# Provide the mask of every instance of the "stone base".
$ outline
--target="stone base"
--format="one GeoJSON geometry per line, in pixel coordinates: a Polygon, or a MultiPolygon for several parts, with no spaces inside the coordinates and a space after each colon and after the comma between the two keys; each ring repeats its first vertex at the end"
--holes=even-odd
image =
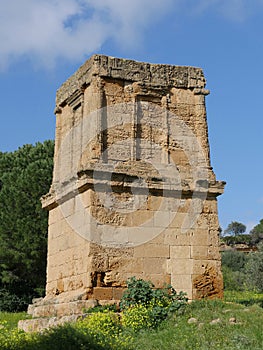
{"type": "Polygon", "coordinates": [[[79,319],[84,319],[87,315],[86,310],[94,307],[98,305],[116,304],[118,305],[124,289],[122,288],[111,288],[95,287],[92,294],[85,292],[74,295],[65,293],[53,298],[43,298],[33,299],[32,303],[28,307],[28,314],[32,316],[32,319],[20,320],[18,324],[18,328],[23,330],[26,332],[38,332],[48,328],[64,324],[64,323],[75,322],[79,319]]]}
{"type": "Polygon", "coordinates": [[[39,332],[44,330],[45,329],[62,325],[66,323],[70,323],[75,322],[79,319],[81,319],[85,318],[87,314],[81,314],[77,315],[72,315],[57,317],[44,317],[32,319],[24,320],[20,320],[18,323],[18,328],[25,331],[26,332],[39,332]]]}

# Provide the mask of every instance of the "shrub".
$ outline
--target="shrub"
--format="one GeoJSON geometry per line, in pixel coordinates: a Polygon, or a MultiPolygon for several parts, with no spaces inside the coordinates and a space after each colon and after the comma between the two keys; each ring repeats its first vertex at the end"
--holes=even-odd
{"type": "Polygon", "coordinates": [[[110,310],[105,309],[103,312],[96,312],[89,314],[84,320],[77,322],[77,329],[82,331],[84,334],[88,334],[92,336],[96,343],[104,347],[118,348],[127,345],[129,341],[129,337],[123,337],[122,332],[120,320],[118,314],[110,310]]]}
{"type": "Polygon", "coordinates": [[[137,305],[132,306],[127,309],[125,309],[122,315],[122,325],[126,328],[128,328],[135,332],[137,332],[142,329],[145,329],[150,328],[154,326],[154,322],[153,315],[150,309],[145,306],[141,304],[135,304],[137,305]]]}
{"type": "Polygon", "coordinates": [[[132,277],[127,280],[127,290],[125,291],[121,300],[120,307],[122,309],[128,308],[135,305],[140,304],[146,305],[150,303],[150,302],[153,298],[153,296],[154,290],[153,292],[154,285],[149,281],[145,281],[142,279],[137,279],[134,277],[132,277]]]}
{"type": "Polygon", "coordinates": [[[135,318],[137,317],[137,313],[144,312],[146,318],[146,313],[145,309],[147,309],[147,321],[146,323],[147,327],[153,327],[157,326],[171,314],[180,310],[183,310],[187,303],[187,299],[184,292],[180,292],[179,294],[169,285],[161,289],[154,289],[154,285],[150,282],[149,282],[133,277],[127,280],[127,289],[123,295],[120,305],[121,309],[124,310],[124,314],[129,315],[135,318]],[[128,313],[125,312],[128,308],[128,313]]]}
{"type": "Polygon", "coordinates": [[[251,253],[249,254],[247,263],[245,267],[245,270],[247,278],[247,284],[249,289],[251,290],[255,290],[259,292],[263,292],[263,244],[259,244],[258,247],[258,252],[251,253]]]}
{"type": "Polygon", "coordinates": [[[15,312],[25,310],[30,301],[30,299],[26,296],[18,296],[10,291],[4,288],[0,288],[0,311],[15,312]]]}
{"type": "Polygon", "coordinates": [[[247,255],[245,253],[233,250],[230,251],[228,251],[222,252],[222,265],[227,267],[234,271],[239,271],[243,270],[248,259],[247,255]]]}
{"type": "Polygon", "coordinates": [[[250,246],[253,245],[252,238],[252,236],[247,234],[239,234],[241,235],[233,236],[226,236],[221,238],[221,240],[225,243],[230,246],[233,246],[237,244],[245,244],[250,246]]]}
{"type": "Polygon", "coordinates": [[[86,309],[83,310],[83,312],[88,314],[92,313],[101,312],[111,311],[116,312],[118,311],[118,308],[116,304],[111,304],[113,305],[108,304],[110,305],[99,305],[86,309]]]}
{"type": "Polygon", "coordinates": [[[224,289],[233,291],[234,290],[238,291],[242,291],[246,289],[246,274],[243,272],[233,270],[227,266],[224,266],[223,264],[222,269],[224,284],[224,289]]]}

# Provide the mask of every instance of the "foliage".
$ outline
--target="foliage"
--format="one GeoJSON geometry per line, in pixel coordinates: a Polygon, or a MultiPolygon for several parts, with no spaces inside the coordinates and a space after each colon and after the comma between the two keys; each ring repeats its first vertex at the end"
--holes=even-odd
{"type": "Polygon", "coordinates": [[[110,311],[117,312],[118,310],[118,308],[116,304],[111,304],[113,305],[107,304],[109,305],[99,305],[89,308],[83,310],[83,312],[88,314],[91,313],[101,312],[110,311]]]}
{"type": "Polygon", "coordinates": [[[5,288],[0,288],[0,310],[4,310],[10,312],[19,312],[17,311],[23,310],[27,307],[29,300],[26,295],[19,295],[19,296],[11,291],[5,288]]]}
{"type": "MultiPolygon", "coordinates": [[[[183,310],[187,303],[187,299],[184,292],[178,293],[169,285],[161,289],[155,289],[153,283],[140,279],[136,279],[134,276],[127,280],[127,289],[124,293],[120,305],[121,308],[124,312],[125,318],[131,317],[137,319],[139,316],[140,312],[145,313],[145,323],[150,327],[156,327],[172,313],[178,312],[179,310],[183,310]],[[146,314],[145,308],[147,308],[147,312],[146,314]]],[[[124,322],[132,323],[132,320],[124,322]]]]}
{"type": "Polygon", "coordinates": [[[249,258],[249,256],[243,252],[232,250],[222,252],[222,269],[224,284],[224,290],[231,290],[242,291],[246,290],[247,280],[245,269],[247,263],[249,258]]]}
{"type": "Polygon", "coordinates": [[[136,305],[130,307],[124,310],[122,316],[122,325],[126,328],[133,330],[131,331],[137,332],[142,329],[152,328],[154,325],[154,319],[150,308],[145,306],[145,305],[140,304],[136,304],[136,305]]]}
{"type": "Polygon", "coordinates": [[[121,325],[118,314],[106,309],[102,312],[95,312],[89,315],[82,321],[77,323],[77,329],[82,331],[84,334],[88,332],[96,342],[98,344],[102,346],[106,346],[110,345],[112,349],[113,348],[117,348],[123,345],[127,345],[128,338],[122,338],[121,325]]]}
{"type": "MultiPolygon", "coordinates": [[[[256,305],[249,306],[249,302],[244,305],[236,304],[235,301],[254,299],[257,295],[251,292],[226,292],[226,300],[231,302],[205,300],[195,301],[188,305],[183,314],[175,318],[163,321],[157,329],[144,329],[140,332],[127,331],[125,327],[121,328],[117,315],[113,316],[113,323],[109,315],[104,316],[100,315],[96,317],[95,325],[90,321],[93,331],[89,331],[87,319],[78,322],[51,329],[40,334],[27,334],[11,327],[3,321],[0,329],[0,350],[47,350],[51,349],[62,350],[70,350],[74,349],[85,350],[111,350],[115,349],[122,350],[153,350],[188,349],[205,350],[209,349],[228,350],[238,349],[243,350],[261,350],[263,342],[262,326],[263,322],[263,313],[261,308],[256,305]],[[96,327],[105,334],[98,338],[90,333],[96,334],[96,327]],[[107,323],[115,336],[103,328],[107,323]],[[210,324],[215,318],[221,320],[216,324],[210,324]],[[191,323],[187,322],[191,318],[195,318],[197,322],[191,323]],[[237,322],[232,324],[228,321],[233,317],[237,322]],[[102,324],[97,320],[102,317],[102,324]]],[[[9,323],[12,317],[19,318],[15,315],[5,314],[9,323]]],[[[95,313],[87,317],[95,317],[95,313]]],[[[261,300],[263,300],[263,294],[260,294],[261,300]]],[[[105,315],[112,312],[105,311],[105,315]]]]}
{"type": "Polygon", "coordinates": [[[254,245],[259,243],[259,242],[263,241],[263,219],[261,219],[259,224],[256,225],[250,232],[251,240],[254,245]]]}
{"type": "Polygon", "coordinates": [[[243,234],[246,230],[246,226],[244,224],[234,221],[236,222],[231,222],[228,226],[224,231],[224,235],[236,236],[239,235],[243,234]]]}
{"type": "Polygon", "coordinates": [[[258,246],[258,251],[247,254],[243,252],[233,251],[235,250],[227,251],[222,253],[222,269],[224,280],[224,286],[226,290],[234,290],[238,291],[247,290],[254,290],[259,292],[263,292],[263,245],[261,242],[258,246]]]}
{"type": "Polygon", "coordinates": [[[232,269],[234,271],[240,271],[244,270],[246,262],[247,262],[248,258],[248,256],[242,252],[233,250],[229,250],[229,251],[222,252],[222,265],[232,269]]]}
{"type": "Polygon", "coordinates": [[[263,292],[263,243],[262,243],[258,245],[258,252],[254,252],[249,254],[249,258],[247,263],[245,267],[245,270],[247,278],[247,285],[248,285],[250,289],[254,289],[258,291],[259,292],[263,292]]]}
{"type": "Polygon", "coordinates": [[[224,234],[220,233],[221,239],[223,242],[230,246],[233,246],[237,244],[245,244],[251,246],[255,246],[262,241],[263,241],[263,219],[261,219],[259,224],[256,225],[249,233],[250,234],[244,234],[245,230],[246,230],[246,226],[241,223],[237,222],[231,222],[223,233],[224,234]]]}
{"type": "Polygon", "coordinates": [[[1,310],[16,310],[25,309],[25,305],[29,303],[33,296],[38,296],[44,291],[46,270],[47,213],[41,208],[40,197],[49,191],[52,176],[53,160],[53,154],[54,144],[52,140],[34,145],[25,145],[14,152],[0,153],[0,266],[0,293],[6,296],[5,301],[0,304],[1,310]]]}
{"type": "Polygon", "coordinates": [[[229,290],[244,291],[246,288],[246,284],[247,278],[245,272],[245,267],[248,260],[248,255],[242,252],[237,251],[233,250],[222,252],[222,269],[224,284],[224,289],[229,290]]]}
{"type": "Polygon", "coordinates": [[[146,305],[150,303],[154,296],[154,286],[151,281],[146,281],[142,279],[137,279],[134,277],[132,277],[127,280],[127,289],[124,293],[122,299],[121,298],[120,308],[123,309],[139,304],[146,305]]]}
{"type": "Polygon", "coordinates": [[[231,236],[225,236],[220,239],[226,244],[230,246],[233,246],[237,244],[245,244],[249,246],[253,246],[253,240],[251,235],[247,234],[239,234],[241,235],[231,236]]]}
{"type": "Polygon", "coordinates": [[[233,270],[232,269],[228,267],[223,265],[222,268],[223,277],[224,283],[224,289],[227,290],[244,291],[246,288],[246,276],[244,272],[233,270]]]}
{"type": "Polygon", "coordinates": [[[4,324],[0,331],[0,346],[1,350],[48,350],[52,349],[61,350],[70,350],[74,349],[83,350],[111,350],[111,346],[100,346],[92,336],[88,332],[84,333],[73,325],[68,324],[61,327],[54,328],[40,334],[34,333],[26,333],[17,329],[8,330],[4,324]]]}

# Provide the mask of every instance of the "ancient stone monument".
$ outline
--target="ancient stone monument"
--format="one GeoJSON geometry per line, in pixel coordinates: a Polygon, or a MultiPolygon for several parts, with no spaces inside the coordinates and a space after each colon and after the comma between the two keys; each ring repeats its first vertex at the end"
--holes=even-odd
{"type": "Polygon", "coordinates": [[[43,207],[49,211],[48,254],[46,297],[28,308],[34,318],[20,327],[36,329],[34,319],[46,317],[65,317],[81,314],[83,308],[100,303],[113,303],[120,300],[127,279],[132,276],[152,281],[157,288],[169,283],[178,291],[185,291],[190,299],[206,297],[221,297],[223,288],[218,240],[217,196],[223,193],[224,183],[217,181],[210,164],[205,102],[205,97],[209,92],[205,87],[206,82],[201,68],[144,63],[99,55],[94,55],[57,90],[56,105],[56,135],[53,182],[49,193],[42,198],[43,207]]]}

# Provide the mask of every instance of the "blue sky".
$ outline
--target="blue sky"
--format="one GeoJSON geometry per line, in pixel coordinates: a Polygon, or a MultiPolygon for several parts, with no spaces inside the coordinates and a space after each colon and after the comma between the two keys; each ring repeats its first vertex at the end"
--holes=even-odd
{"type": "Polygon", "coordinates": [[[189,65],[203,68],[211,94],[206,98],[212,163],[218,179],[227,181],[225,194],[219,198],[219,214],[221,226],[225,228],[232,221],[241,221],[251,229],[263,216],[263,184],[262,180],[263,166],[262,158],[263,142],[262,84],[263,78],[263,0],[11,0],[1,1],[0,24],[0,98],[1,106],[0,151],[12,151],[25,144],[54,138],[55,126],[54,110],[56,89],[93,53],[98,53],[156,63],[165,63],[177,65],[189,65]]]}

